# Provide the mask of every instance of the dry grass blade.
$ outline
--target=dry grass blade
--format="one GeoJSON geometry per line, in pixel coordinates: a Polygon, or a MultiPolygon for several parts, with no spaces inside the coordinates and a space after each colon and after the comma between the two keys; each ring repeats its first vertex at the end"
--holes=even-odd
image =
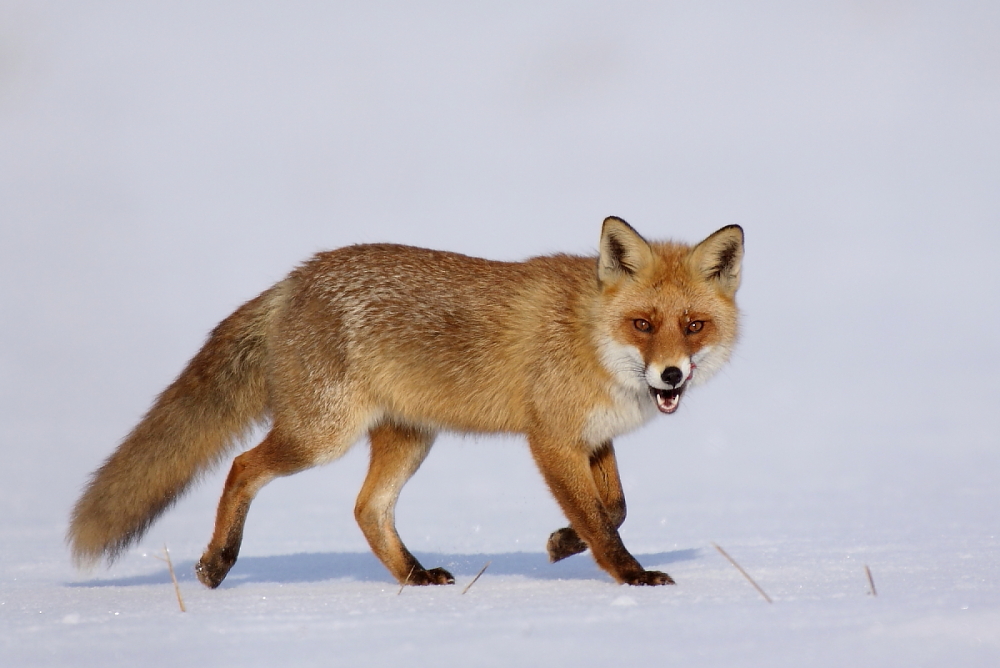
{"type": "Polygon", "coordinates": [[[169,573],[174,586],[175,592],[179,607],[181,612],[186,612],[186,608],[182,598],[178,583],[167,546],[164,544],[164,551],[165,557],[161,557],[158,555],[151,555],[160,560],[163,561],[167,564],[169,573]]]}
{"type": "Polygon", "coordinates": [[[877,597],[877,592],[874,583],[872,574],[870,569],[866,563],[864,567],[870,589],[869,594],[877,597]]]}
{"type": "Polygon", "coordinates": [[[718,545],[714,543],[711,544],[718,550],[718,552],[722,555],[742,574],[761,595],[768,603],[773,603],[772,599],[767,595],[764,591],[751,577],[735,560],[718,545]]]}
{"type": "Polygon", "coordinates": [[[415,566],[410,569],[405,580],[401,583],[400,588],[397,593],[397,596],[401,594],[404,588],[409,582],[409,580],[412,575],[415,566]]]}
{"type": "Polygon", "coordinates": [[[476,575],[469,584],[465,587],[461,593],[464,595],[480,577],[485,571],[491,563],[489,560],[476,575]]]}

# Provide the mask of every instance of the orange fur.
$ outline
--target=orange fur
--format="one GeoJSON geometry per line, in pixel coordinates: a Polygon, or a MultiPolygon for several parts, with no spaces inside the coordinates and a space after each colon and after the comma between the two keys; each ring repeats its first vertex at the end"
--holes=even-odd
{"type": "Polygon", "coordinates": [[[422,463],[438,431],[526,434],[535,461],[571,525],[551,535],[547,550],[554,561],[589,548],[599,564],[620,583],[671,584],[668,574],[644,570],[623,545],[617,531],[625,517],[625,504],[611,440],[661,412],[673,412],[689,384],[703,381],[726,361],[737,334],[736,294],[743,251],[742,229],[725,227],[698,245],[647,242],[622,220],[610,217],[603,225],[599,257],[547,256],[516,263],[495,262],[451,253],[385,244],[353,246],[319,254],[221,323],[182,374],[158,399],[151,411],[93,477],[73,513],[69,539],[78,562],[118,556],[204,470],[219,459],[251,424],[269,418],[272,430],[260,445],[236,458],[224,488],[212,540],[196,569],[201,582],[215,588],[237,559],[247,509],[258,490],[271,479],[336,459],[367,433],[371,444],[371,464],[354,513],[373,551],[400,582],[439,585],[455,581],[444,569],[424,569],[404,546],[394,527],[394,510],[400,489],[422,463]]]}

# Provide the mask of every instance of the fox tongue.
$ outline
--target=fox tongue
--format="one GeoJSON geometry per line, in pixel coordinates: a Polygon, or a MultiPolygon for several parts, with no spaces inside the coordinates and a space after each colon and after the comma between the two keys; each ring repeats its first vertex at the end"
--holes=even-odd
{"type": "Polygon", "coordinates": [[[679,405],[680,397],[680,392],[674,391],[659,390],[655,392],[656,402],[658,410],[663,413],[670,414],[676,411],[679,405]]]}

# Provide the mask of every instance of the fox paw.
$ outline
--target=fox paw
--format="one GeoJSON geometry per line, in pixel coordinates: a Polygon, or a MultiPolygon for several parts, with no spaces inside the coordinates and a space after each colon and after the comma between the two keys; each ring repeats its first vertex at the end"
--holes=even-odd
{"type": "Polygon", "coordinates": [[[674,580],[666,573],[658,571],[646,570],[622,578],[622,583],[637,586],[648,586],[671,585],[676,584],[674,580]]]}
{"type": "Polygon", "coordinates": [[[435,568],[427,570],[413,570],[406,579],[404,584],[413,586],[436,585],[454,584],[455,580],[451,573],[442,568],[435,568]]]}
{"type": "Polygon", "coordinates": [[[566,527],[553,532],[548,539],[546,547],[550,562],[554,563],[570,556],[584,552],[588,549],[587,545],[577,534],[572,528],[566,527]]]}
{"type": "Polygon", "coordinates": [[[194,568],[197,578],[206,586],[213,589],[218,587],[223,581],[234,564],[235,560],[228,560],[222,557],[217,557],[213,558],[207,553],[201,557],[201,558],[194,568]]]}

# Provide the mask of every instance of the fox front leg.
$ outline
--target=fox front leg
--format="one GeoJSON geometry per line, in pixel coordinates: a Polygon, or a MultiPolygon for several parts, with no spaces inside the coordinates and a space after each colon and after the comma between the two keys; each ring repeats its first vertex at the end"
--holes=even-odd
{"type": "MultiPolygon", "coordinates": [[[[618,530],[626,518],[626,505],[613,446],[610,440],[590,456],[590,470],[599,495],[613,525],[618,530]]],[[[548,559],[553,563],[587,550],[587,545],[572,527],[565,527],[552,533],[547,542],[548,559]]]]}
{"type": "MultiPolygon", "coordinates": [[[[569,521],[573,532],[591,551],[596,562],[619,583],[637,585],[655,585],[674,584],[673,578],[663,572],[645,570],[624,546],[617,529],[624,517],[624,501],[618,511],[611,511],[606,505],[595,477],[592,458],[586,445],[540,434],[533,434],[528,438],[532,454],[549,487],[569,521]]],[[[604,467],[598,464],[598,472],[607,471],[608,456],[613,463],[613,452],[609,445],[608,454],[599,457],[601,450],[594,454],[599,462],[604,462],[604,467]]],[[[619,483],[605,486],[608,491],[621,488],[619,483]]],[[[555,534],[569,535],[565,529],[555,534]]]]}

